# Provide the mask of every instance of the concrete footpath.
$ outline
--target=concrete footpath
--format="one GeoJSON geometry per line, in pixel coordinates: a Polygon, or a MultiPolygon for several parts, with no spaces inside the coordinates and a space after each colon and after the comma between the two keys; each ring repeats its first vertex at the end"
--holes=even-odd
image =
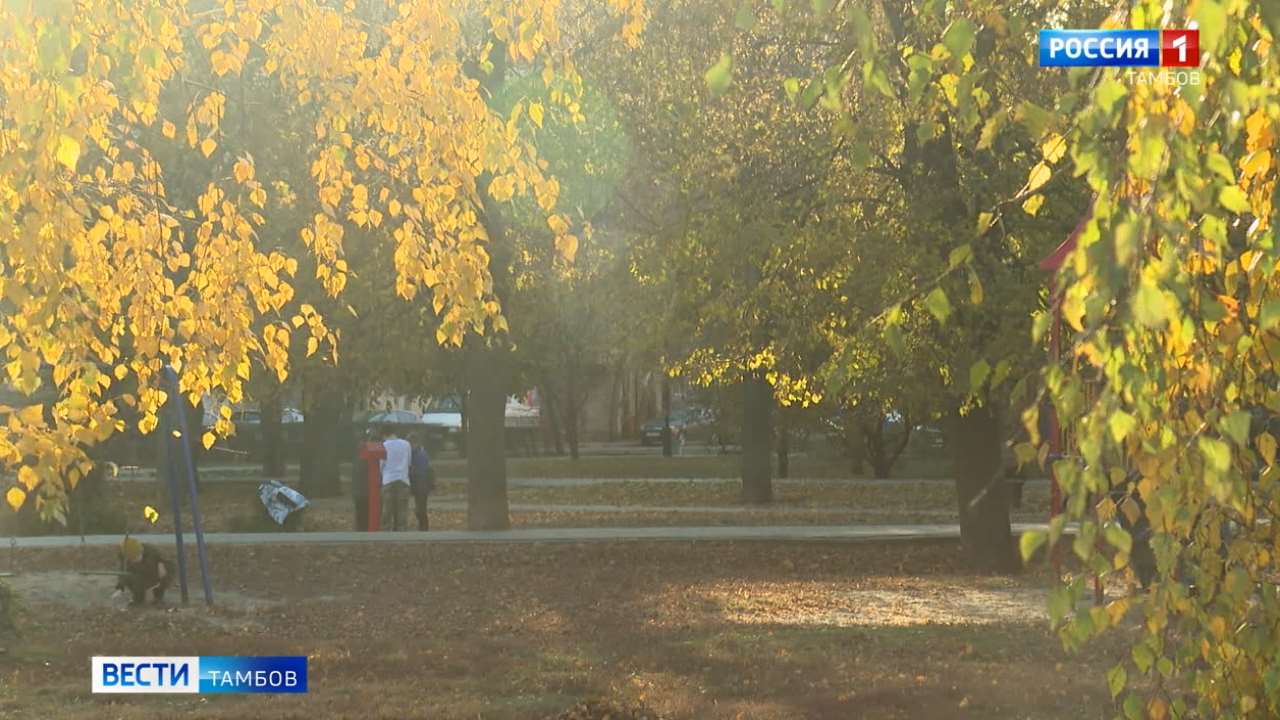
{"type": "MultiPolygon", "coordinates": [[[[207,533],[203,536],[208,545],[326,545],[384,543],[431,544],[442,543],[552,543],[676,541],[681,542],[767,541],[774,542],[870,542],[959,539],[959,526],[948,524],[904,524],[898,525],[658,527],[542,528],[521,528],[504,531],[467,531],[463,530],[392,532],[207,533]]],[[[91,535],[87,536],[51,536],[10,538],[10,546],[23,549],[72,548],[80,546],[112,546],[121,543],[122,535],[91,535]]],[[[172,545],[174,539],[171,534],[135,535],[151,543],[172,545]]],[[[1015,535],[1032,530],[1047,530],[1047,524],[1014,524],[1015,535]]],[[[194,534],[186,533],[183,541],[194,546],[194,534]]]]}

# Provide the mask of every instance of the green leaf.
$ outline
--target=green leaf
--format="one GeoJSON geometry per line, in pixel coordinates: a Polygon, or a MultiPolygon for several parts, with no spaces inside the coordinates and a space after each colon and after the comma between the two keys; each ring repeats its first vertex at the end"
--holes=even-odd
{"type": "Polygon", "coordinates": [[[1129,533],[1117,523],[1109,523],[1104,530],[1104,536],[1107,542],[1113,547],[1122,552],[1127,553],[1131,552],[1132,546],[1132,539],[1129,533]]]}
{"type": "Polygon", "coordinates": [[[1137,223],[1127,219],[1115,226],[1113,241],[1116,261],[1119,265],[1127,265],[1134,256],[1139,245],[1139,229],[1137,223]]]}
{"type": "Polygon", "coordinates": [[[1222,206],[1228,210],[1235,213],[1240,214],[1246,213],[1250,209],[1247,195],[1236,184],[1223,187],[1219,195],[1219,201],[1222,206]]]}
{"type": "Polygon", "coordinates": [[[970,268],[968,275],[970,292],[970,301],[972,305],[982,305],[984,298],[984,289],[977,273],[970,268]]]}
{"type": "Polygon", "coordinates": [[[991,368],[985,359],[980,359],[972,365],[969,371],[969,385],[971,393],[976,394],[980,391],[985,381],[990,374],[991,368]]]}
{"type": "Polygon", "coordinates": [[[1126,696],[1122,706],[1125,720],[1142,720],[1145,716],[1144,708],[1141,697],[1135,693],[1131,692],[1126,696]]]}
{"type": "Polygon", "coordinates": [[[1251,414],[1247,411],[1241,410],[1230,414],[1222,420],[1223,429],[1226,434],[1239,445],[1243,446],[1247,445],[1249,438],[1249,431],[1251,424],[1251,414]]]}
{"type": "Polygon", "coordinates": [[[904,336],[900,326],[896,324],[886,324],[883,329],[883,336],[886,344],[892,352],[898,355],[902,355],[905,351],[905,345],[904,336]]]}
{"type": "Polygon", "coordinates": [[[803,110],[807,111],[812,109],[824,92],[824,86],[822,82],[819,78],[815,77],[810,82],[800,96],[798,106],[803,110]]]}
{"type": "Polygon", "coordinates": [[[969,52],[972,47],[977,32],[971,21],[963,17],[954,20],[944,33],[942,41],[955,57],[961,57],[969,52]]]}
{"type": "Polygon", "coordinates": [[[1199,27],[1200,40],[1199,45],[1201,52],[1212,53],[1217,47],[1224,33],[1228,15],[1222,5],[1214,0],[1201,0],[1196,6],[1194,17],[1199,27]]]}
{"type": "Polygon", "coordinates": [[[873,50],[875,40],[871,22],[866,12],[861,5],[855,5],[848,11],[848,17],[855,42],[862,53],[868,54],[873,50]]]}
{"type": "Polygon", "coordinates": [[[737,11],[735,15],[735,26],[740,30],[745,32],[754,29],[756,22],[756,18],[752,3],[748,1],[745,1],[740,3],[737,11]]]}
{"type": "Polygon", "coordinates": [[[863,78],[865,82],[886,97],[890,99],[895,99],[896,97],[883,67],[873,59],[868,59],[863,66],[863,78]]]}
{"type": "Polygon", "coordinates": [[[67,135],[60,135],[56,151],[56,160],[74,172],[76,169],[81,150],[81,145],[77,140],[67,135]]]}
{"type": "Polygon", "coordinates": [[[1280,300],[1276,299],[1271,299],[1264,302],[1259,312],[1258,323],[1262,330],[1270,330],[1280,323],[1280,300]]]}
{"type": "Polygon", "coordinates": [[[1095,102],[1109,115],[1114,113],[1116,103],[1127,95],[1128,91],[1125,85],[1111,78],[1107,78],[1098,84],[1094,94],[1095,102]]]}
{"type": "Polygon", "coordinates": [[[1122,664],[1117,664],[1110,669],[1107,673],[1107,683],[1113,699],[1117,697],[1124,688],[1127,682],[1127,672],[1122,664]]]}
{"type": "Polygon", "coordinates": [[[1029,530],[1022,533],[1019,539],[1019,546],[1022,559],[1024,563],[1029,562],[1036,552],[1047,540],[1047,533],[1040,530],[1029,530]]]}
{"type": "Polygon", "coordinates": [[[1169,310],[1165,297],[1158,287],[1151,281],[1144,279],[1133,299],[1133,310],[1135,318],[1142,324],[1151,328],[1159,328],[1165,325],[1168,318],[1169,310]]]}
{"type": "Polygon", "coordinates": [[[794,104],[798,99],[801,88],[799,79],[794,77],[789,77],[784,80],[783,87],[789,101],[790,101],[794,104]]]}
{"type": "Polygon", "coordinates": [[[1108,419],[1108,426],[1113,442],[1118,443],[1122,442],[1135,427],[1137,423],[1135,418],[1126,412],[1118,410],[1111,413],[1108,419]]]}
{"type": "Polygon", "coordinates": [[[968,244],[963,244],[952,249],[949,255],[948,268],[952,270],[969,260],[972,256],[972,247],[968,244]]]}
{"type": "Polygon", "coordinates": [[[1007,378],[1012,366],[1008,358],[1002,358],[997,364],[991,379],[991,383],[992,387],[997,387],[1007,378]]]}
{"type": "Polygon", "coordinates": [[[1146,643],[1142,643],[1134,646],[1131,651],[1131,654],[1138,670],[1143,673],[1147,672],[1155,662],[1155,655],[1146,643]]]}
{"type": "Polygon", "coordinates": [[[945,292],[939,286],[931,291],[925,299],[925,308],[940,322],[945,322],[953,310],[945,292]]]}
{"type": "Polygon", "coordinates": [[[941,124],[933,121],[927,121],[919,124],[916,129],[917,141],[922,145],[939,136],[943,129],[941,124]]]}
{"type": "Polygon", "coordinates": [[[1018,105],[1015,114],[1015,118],[1026,130],[1031,137],[1038,138],[1042,136],[1046,128],[1052,121],[1054,116],[1051,112],[1029,101],[1024,101],[1018,105]]]}
{"type": "Polygon", "coordinates": [[[994,114],[987,120],[982,129],[977,147],[978,150],[989,149],[1007,120],[1007,113],[1003,110],[994,114]]]}
{"type": "Polygon", "coordinates": [[[1202,436],[1198,442],[1199,448],[1209,468],[1220,473],[1228,470],[1231,462],[1231,452],[1229,446],[1219,439],[1202,436]]]}
{"type": "Polygon", "coordinates": [[[1207,168],[1219,175],[1232,184],[1236,183],[1234,171],[1228,159],[1220,153],[1212,152],[1207,156],[1206,163],[1207,168]]]}
{"type": "Polygon", "coordinates": [[[709,89],[713,95],[720,95],[728,88],[732,81],[733,75],[733,64],[732,57],[726,52],[722,52],[720,59],[705,73],[704,78],[709,89]]]}

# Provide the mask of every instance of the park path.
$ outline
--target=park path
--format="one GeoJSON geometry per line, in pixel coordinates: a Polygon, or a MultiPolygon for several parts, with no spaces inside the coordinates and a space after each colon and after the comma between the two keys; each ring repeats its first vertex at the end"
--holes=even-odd
{"type": "MultiPolygon", "coordinates": [[[[268,545],[402,543],[424,544],[463,543],[568,543],[656,541],[696,542],[700,541],[843,542],[870,542],[959,539],[959,526],[952,524],[856,524],[833,526],[773,526],[520,528],[503,531],[467,531],[463,530],[390,532],[207,533],[203,536],[208,545],[268,545]]],[[[65,548],[118,545],[124,537],[120,535],[64,536],[11,537],[11,546],[20,549],[65,548]]],[[[158,544],[173,544],[173,535],[156,533],[136,536],[158,544]]],[[[1013,524],[1015,534],[1033,530],[1047,530],[1047,524],[1013,524]]],[[[186,543],[195,544],[194,534],[186,533],[183,538],[186,543]]]]}
{"type": "MultiPolygon", "coordinates": [[[[768,515],[777,514],[846,516],[859,513],[875,512],[875,508],[843,507],[795,507],[783,505],[757,506],[705,506],[699,505],[685,506],[582,504],[559,504],[511,503],[508,508],[512,512],[625,514],[648,513],[768,515]]],[[[430,510],[451,512],[464,511],[468,508],[463,495],[448,495],[430,500],[430,510]]],[[[954,510],[913,509],[911,515],[954,519],[958,513],[954,510]]]]}

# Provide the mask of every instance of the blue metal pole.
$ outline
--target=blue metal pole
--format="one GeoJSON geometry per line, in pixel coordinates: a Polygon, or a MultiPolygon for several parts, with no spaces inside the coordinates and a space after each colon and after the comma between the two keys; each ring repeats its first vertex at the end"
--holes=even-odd
{"type": "Polygon", "coordinates": [[[160,425],[160,430],[164,435],[161,447],[164,451],[167,468],[168,483],[173,515],[176,555],[181,597],[184,605],[188,603],[188,590],[182,527],[181,520],[181,508],[175,463],[175,454],[173,433],[174,429],[169,418],[162,414],[162,421],[160,425]]]}
{"type": "Polygon", "coordinates": [[[184,460],[192,514],[192,521],[195,534],[203,590],[207,606],[214,604],[209,573],[206,548],[203,535],[202,520],[198,504],[198,494],[194,476],[194,467],[187,425],[186,413],[180,404],[181,400],[176,374],[170,366],[166,366],[165,373],[171,388],[170,398],[173,402],[173,412],[177,415],[179,431],[181,435],[180,442],[184,460]]]}

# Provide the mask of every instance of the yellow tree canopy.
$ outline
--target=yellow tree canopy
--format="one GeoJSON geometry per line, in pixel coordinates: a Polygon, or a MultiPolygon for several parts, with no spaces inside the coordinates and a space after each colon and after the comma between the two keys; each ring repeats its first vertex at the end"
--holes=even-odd
{"type": "MultiPolygon", "coordinates": [[[[346,227],[374,228],[395,245],[396,292],[409,301],[426,289],[441,320],[439,342],[458,344],[466,332],[505,327],[491,292],[480,193],[504,202],[517,194],[531,194],[546,213],[560,248],[576,247],[567,218],[555,213],[556,189],[525,136],[520,106],[504,118],[489,108],[481,79],[495,61],[542,76],[556,100],[571,106],[581,85],[572,62],[573,40],[561,17],[573,17],[575,32],[585,21],[558,0],[439,2],[252,0],[201,3],[182,0],[18,0],[0,3],[0,344],[7,382],[27,394],[52,384],[51,406],[9,410],[0,461],[19,472],[5,499],[16,508],[39,486],[39,503],[58,516],[66,488],[89,470],[82,449],[123,428],[121,403],[135,406],[141,431],[152,430],[165,397],[157,375],[166,363],[178,370],[180,391],[194,401],[211,392],[239,402],[254,361],[285,377],[291,332],[306,330],[311,353],[334,338],[314,308],[290,305],[297,260],[261,238],[270,233],[271,195],[306,193],[319,209],[299,237],[316,259],[316,277],[330,294],[341,293],[349,271],[342,246],[346,227]],[[229,97],[249,84],[270,84],[314,133],[297,147],[311,173],[307,188],[263,182],[251,156],[231,150],[223,128],[229,97]],[[189,191],[174,192],[174,177],[182,175],[189,191]],[[173,95],[191,99],[174,109],[173,95]]],[[[647,16],[639,0],[612,0],[584,6],[624,42],[635,44],[647,16]]]]}

